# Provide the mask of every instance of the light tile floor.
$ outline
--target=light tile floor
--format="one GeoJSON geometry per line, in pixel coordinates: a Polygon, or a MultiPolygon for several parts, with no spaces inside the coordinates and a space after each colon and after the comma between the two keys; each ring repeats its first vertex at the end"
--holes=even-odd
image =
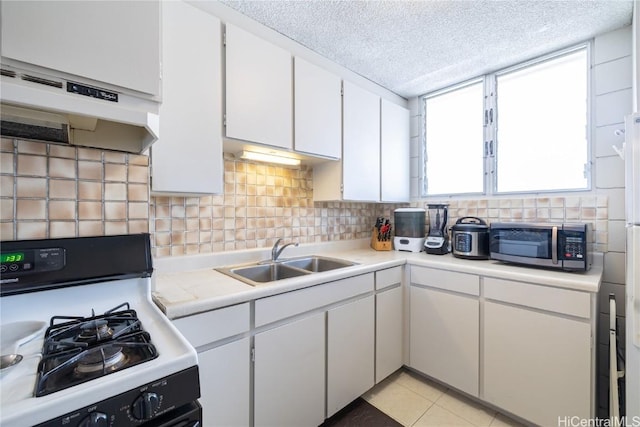
{"type": "Polygon", "coordinates": [[[523,425],[456,392],[441,385],[428,380],[405,369],[401,369],[363,395],[364,399],[403,425],[409,427],[426,427],[430,426],[491,427],[521,426],[523,425]]]}

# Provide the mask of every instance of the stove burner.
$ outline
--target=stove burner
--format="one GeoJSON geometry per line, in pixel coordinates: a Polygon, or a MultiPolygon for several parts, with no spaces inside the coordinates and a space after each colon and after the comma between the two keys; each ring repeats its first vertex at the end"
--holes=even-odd
{"type": "Polygon", "coordinates": [[[81,376],[97,372],[112,372],[123,366],[128,361],[128,357],[122,352],[123,348],[115,345],[109,345],[87,351],[85,355],[80,358],[74,371],[77,375],[81,376]]]}
{"type": "Polygon", "coordinates": [[[98,320],[94,320],[83,323],[80,325],[81,333],[77,336],[77,340],[83,342],[90,342],[101,341],[109,338],[113,336],[114,332],[109,326],[107,320],[102,319],[98,320]]]}
{"type": "Polygon", "coordinates": [[[43,356],[38,368],[38,379],[35,393],[36,397],[43,396],[70,387],[155,359],[159,355],[148,334],[144,331],[135,311],[130,309],[127,302],[97,317],[94,312],[89,318],[56,316],[51,319],[51,326],[46,330],[43,348],[43,356]]]}
{"type": "Polygon", "coordinates": [[[92,309],[92,317],[85,318],[79,317],[56,316],[51,319],[51,325],[45,333],[45,343],[43,353],[50,354],[72,348],[86,348],[118,338],[122,336],[144,330],[134,310],[129,309],[129,304],[125,303],[96,317],[92,309]],[[114,311],[123,307],[127,310],[114,311]],[[62,320],[66,322],[57,323],[62,320]]]}

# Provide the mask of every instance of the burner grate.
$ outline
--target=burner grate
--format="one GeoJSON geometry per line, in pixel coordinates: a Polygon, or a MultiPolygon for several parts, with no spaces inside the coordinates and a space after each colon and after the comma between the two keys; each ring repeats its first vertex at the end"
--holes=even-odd
{"type": "Polygon", "coordinates": [[[125,369],[135,366],[158,357],[158,353],[147,332],[142,331],[133,333],[112,341],[88,348],[77,347],[65,350],[43,357],[38,367],[38,377],[35,396],[39,397],[95,379],[125,369]]]}
{"type": "Polygon", "coordinates": [[[50,325],[45,334],[43,349],[43,359],[39,362],[37,383],[35,393],[36,397],[42,396],[116,372],[156,358],[158,354],[156,348],[151,342],[150,335],[144,331],[135,311],[131,309],[128,303],[124,303],[96,317],[93,309],[90,317],[55,316],[51,318],[50,325]]]}
{"type": "Polygon", "coordinates": [[[106,312],[102,315],[97,316],[92,312],[92,317],[79,317],[53,316],[50,322],[51,326],[47,330],[45,334],[44,354],[50,354],[70,348],[82,348],[108,341],[130,333],[143,330],[135,310],[131,310],[127,302],[106,312]],[[115,311],[125,306],[127,310],[115,311]],[[61,323],[55,323],[61,320],[66,321],[61,323]]]}

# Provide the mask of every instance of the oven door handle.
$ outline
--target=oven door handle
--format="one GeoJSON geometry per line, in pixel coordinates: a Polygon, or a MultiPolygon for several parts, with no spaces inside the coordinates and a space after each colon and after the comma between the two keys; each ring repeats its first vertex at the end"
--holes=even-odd
{"type": "Polygon", "coordinates": [[[557,226],[553,226],[552,228],[551,247],[552,257],[552,261],[553,265],[558,264],[558,230],[557,226]]]}

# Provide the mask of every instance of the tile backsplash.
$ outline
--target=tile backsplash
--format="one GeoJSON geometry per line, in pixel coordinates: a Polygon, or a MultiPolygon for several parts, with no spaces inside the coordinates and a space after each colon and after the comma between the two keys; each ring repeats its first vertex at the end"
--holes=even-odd
{"type": "Polygon", "coordinates": [[[107,151],[71,146],[2,138],[0,146],[0,206],[0,235],[2,240],[47,238],[135,233],[149,231],[149,164],[147,156],[107,151]]]}
{"type": "Polygon", "coordinates": [[[248,162],[227,158],[224,164],[224,195],[197,197],[151,197],[151,229],[156,256],[163,256],[202,253],[272,246],[277,238],[304,243],[362,238],[370,236],[370,230],[374,223],[377,209],[375,204],[363,203],[330,202],[314,203],[312,197],[312,170],[306,167],[290,168],[248,162]]]}
{"type": "Polygon", "coordinates": [[[589,222],[593,224],[594,236],[593,235],[594,250],[600,252],[606,252],[608,235],[608,197],[604,195],[570,195],[564,196],[479,199],[441,201],[449,204],[449,226],[455,224],[458,219],[468,216],[479,217],[488,223],[495,222],[533,222],[537,223],[556,222],[589,222]]]}
{"type": "Polygon", "coordinates": [[[303,243],[368,237],[381,206],[369,203],[326,202],[314,204],[312,198],[312,171],[305,166],[293,169],[229,159],[225,159],[224,194],[199,197],[169,197],[149,195],[149,160],[147,156],[47,143],[2,138],[0,148],[0,240],[67,237],[151,232],[154,256],[168,256],[271,246],[278,237],[303,243]]]}
{"type": "MultiPolygon", "coordinates": [[[[377,216],[393,218],[393,210],[410,204],[384,204],[345,202],[313,202],[312,170],[305,166],[289,168],[237,160],[230,157],[225,159],[224,194],[199,197],[149,196],[149,160],[146,156],[56,144],[2,138],[0,146],[0,239],[7,240],[102,235],[151,232],[154,256],[171,256],[265,247],[270,247],[278,237],[303,243],[368,238],[377,216]]],[[[489,221],[520,221],[535,222],[588,221],[594,224],[595,250],[606,252],[607,246],[608,209],[606,196],[569,195],[560,197],[535,197],[490,199],[446,200],[440,201],[449,204],[449,226],[463,216],[476,216],[489,221]]],[[[414,207],[426,207],[426,199],[410,203],[414,207]]]]}

